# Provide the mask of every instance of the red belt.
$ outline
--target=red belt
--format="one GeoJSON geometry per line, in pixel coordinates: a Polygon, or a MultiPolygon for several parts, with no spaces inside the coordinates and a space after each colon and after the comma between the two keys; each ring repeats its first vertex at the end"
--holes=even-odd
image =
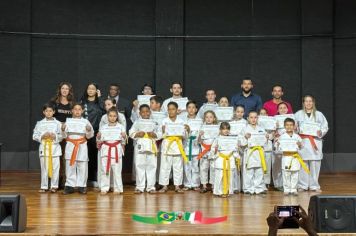
{"type": "Polygon", "coordinates": [[[111,162],[111,154],[112,148],[115,148],[115,159],[116,163],[118,163],[118,159],[119,157],[117,145],[121,143],[120,141],[113,142],[109,142],[111,143],[105,141],[104,143],[103,141],[103,145],[105,145],[109,146],[107,158],[106,173],[108,175],[110,170],[111,162]]]}
{"type": "Polygon", "coordinates": [[[299,134],[302,139],[309,139],[309,140],[311,144],[314,149],[315,150],[317,151],[318,150],[317,146],[315,142],[314,136],[309,135],[299,134]]]}

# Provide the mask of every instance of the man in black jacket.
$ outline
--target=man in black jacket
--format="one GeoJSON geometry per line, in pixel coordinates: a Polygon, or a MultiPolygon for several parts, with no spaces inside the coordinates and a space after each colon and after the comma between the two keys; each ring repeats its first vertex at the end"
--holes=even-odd
{"type": "Polygon", "coordinates": [[[131,103],[127,99],[120,97],[120,87],[118,84],[114,83],[112,84],[110,84],[108,98],[110,98],[115,99],[117,108],[120,113],[124,114],[127,122],[127,128],[129,129],[131,125],[130,126],[131,107],[131,103]]]}

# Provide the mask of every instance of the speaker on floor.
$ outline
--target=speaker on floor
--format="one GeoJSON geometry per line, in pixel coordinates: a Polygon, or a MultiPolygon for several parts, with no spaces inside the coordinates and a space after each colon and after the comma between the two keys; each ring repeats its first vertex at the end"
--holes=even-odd
{"type": "Polygon", "coordinates": [[[316,195],[311,197],[309,202],[308,213],[313,223],[314,227],[316,231],[322,233],[326,232],[335,233],[347,233],[356,232],[356,196],[348,196],[326,195],[316,195]]]}
{"type": "Polygon", "coordinates": [[[26,200],[22,195],[18,194],[2,194],[1,192],[0,197],[0,232],[21,232],[25,231],[27,219],[27,211],[26,200]]]}

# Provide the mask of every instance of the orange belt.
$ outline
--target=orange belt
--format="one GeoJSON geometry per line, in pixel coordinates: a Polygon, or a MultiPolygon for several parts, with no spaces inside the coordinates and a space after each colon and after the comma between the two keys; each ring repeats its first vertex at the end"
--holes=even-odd
{"type": "Polygon", "coordinates": [[[203,146],[204,150],[198,154],[197,159],[199,160],[206,154],[211,150],[211,145],[212,147],[211,143],[210,145],[202,143],[201,145],[203,146]]]}
{"type": "Polygon", "coordinates": [[[318,149],[317,146],[315,142],[314,136],[309,135],[299,134],[302,139],[309,139],[310,142],[315,151],[319,150],[318,149]]]}
{"type": "Polygon", "coordinates": [[[76,160],[77,155],[78,151],[80,145],[86,143],[87,141],[85,137],[81,137],[83,138],[76,139],[66,138],[67,143],[68,142],[70,142],[74,145],[74,149],[73,149],[70,161],[70,166],[72,166],[76,160]]]}
{"type": "Polygon", "coordinates": [[[110,170],[111,162],[111,152],[112,148],[115,148],[115,160],[117,164],[118,162],[118,158],[119,158],[117,145],[121,143],[122,142],[118,141],[111,143],[105,141],[104,143],[103,141],[103,145],[105,145],[109,146],[108,153],[107,157],[108,156],[106,168],[106,174],[108,175],[110,170]]]}

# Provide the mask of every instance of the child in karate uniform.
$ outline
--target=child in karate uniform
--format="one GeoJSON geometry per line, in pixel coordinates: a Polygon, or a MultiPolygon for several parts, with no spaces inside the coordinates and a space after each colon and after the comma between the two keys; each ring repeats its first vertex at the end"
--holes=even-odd
{"type": "Polygon", "coordinates": [[[314,122],[319,124],[320,130],[317,131],[317,136],[303,135],[299,133],[302,139],[303,149],[300,150],[300,154],[308,167],[310,171],[310,174],[306,173],[302,168],[300,171],[299,182],[298,187],[300,191],[304,191],[309,190],[319,192],[321,192],[320,184],[318,182],[321,164],[321,161],[323,157],[323,137],[327,134],[328,130],[328,123],[325,117],[321,112],[316,109],[315,103],[315,99],[312,95],[307,95],[303,97],[303,109],[297,112],[295,115],[296,120],[299,127],[301,126],[303,122],[314,122]]]}
{"type": "MultiPolygon", "coordinates": [[[[200,143],[201,147],[201,154],[200,152],[197,158],[200,160],[200,178],[202,186],[200,193],[205,193],[208,191],[207,188],[207,184],[209,183],[213,185],[214,183],[214,172],[213,161],[208,160],[209,153],[211,149],[211,146],[213,142],[216,137],[205,137],[203,132],[202,129],[199,133],[198,142],[200,143]]],[[[212,111],[205,111],[204,116],[203,125],[217,125],[217,119],[216,114],[212,111]]]]}
{"type": "Polygon", "coordinates": [[[283,184],[284,194],[286,195],[290,194],[297,195],[297,189],[299,173],[300,168],[302,163],[305,165],[298,153],[297,150],[302,148],[302,140],[298,134],[294,133],[295,127],[295,121],[290,118],[286,118],[284,122],[285,133],[281,135],[276,143],[277,150],[281,151],[283,156],[282,159],[282,166],[283,184]],[[283,142],[284,140],[294,142],[296,147],[296,151],[283,150],[280,146],[280,142],[283,142]]]}
{"type": "Polygon", "coordinates": [[[199,161],[197,157],[200,152],[200,147],[198,141],[197,135],[200,130],[192,130],[191,124],[194,120],[195,122],[200,121],[202,125],[202,119],[198,118],[197,113],[197,104],[193,101],[189,101],[186,106],[187,112],[188,113],[185,122],[190,128],[191,131],[188,138],[184,143],[186,153],[188,157],[189,161],[186,163],[184,163],[184,173],[185,171],[184,180],[184,190],[189,190],[193,189],[196,191],[200,191],[200,186],[199,165],[199,161]]]}
{"type": "Polygon", "coordinates": [[[82,104],[78,103],[74,103],[72,109],[72,118],[80,120],[86,123],[85,132],[81,133],[73,133],[69,132],[66,128],[66,124],[62,125],[63,136],[67,142],[65,150],[66,168],[66,181],[64,190],[63,194],[70,194],[74,193],[74,188],[78,186],[78,192],[82,194],[86,194],[87,190],[86,190],[88,174],[88,160],[89,162],[88,154],[87,139],[94,137],[94,131],[92,126],[88,120],[82,117],[83,112],[84,110],[82,104]]]}
{"type": "Polygon", "coordinates": [[[227,122],[222,122],[220,125],[220,134],[214,141],[211,148],[209,158],[213,160],[215,169],[214,176],[213,194],[217,196],[226,197],[234,192],[233,181],[233,173],[236,168],[236,163],[235,159],[240,158],[238,154],[238,139],[236,136],[236,145],[233,147],[226,147],[222,145],[222,141],[223,137],[229,136],[230,128],[230,124],[227,122]]]}
{"type": "Polygon", "coordinates": [[[58,187],[59,175],[60,158],[59,158],[62,154],[60,143],[62,139],[62,135],[61,128],[62,124],[53,117],[55,110],[54,106],[51,104],[44,104],[42,111],[45,118],[38,122],[35,127],[32,139],[40,143],[39,149],[39,153],[41,170],[41,186],[39,192],[42,193],[48,191],[48,178],[51,178],[50,191],[53,193],[57,192],[58,187]],[[51,127],[46,126],[49,122],[51,127]]]}
{"type": "Polygon", "coordinates": [[[141,118],[135,121],[129,132],[129,137],[135,140],[135,153],[136,182],[136,186],[135,193],[143,193],[145,190],[149,193],[156,193],[155,185],[156,181],[157,155],[157,149],[156,140],[159,139],[160,135],[157,124],[152,120],[150,120],[151,111],[149,105],[144,104],[139,107],[139,114],[141,118]],[[147,132],[143,130],[146,128],[141,125],[145,120],[150,121],[154,124],[152,131],[147,132]],[[147,181],[147,187],[145,186],[147,181]]]}
{"type": "MultiPolygon", "coordinates": [[[[234,159],[238,162],[236,162],[236,167],[233,171],[233,185],[234,193],[236,194],[240,192],[241,190],[241,172],[240,174],[241,161],[243,154],[244,150],[242,147],[238,149],[238,153],[240,158],[234,159]]],[[[235,109],[235,112],[233,120],[229,122],[231,124],[229,125],[238,124],[242,124],[240,125],[244,127],[247,125],[247,121],[243,118],[244,114],[244,107],[241,105],[237,105],[235,109]]],[[[240,140],[241,136],[241,131],[243,130],[239,130],[237,134],[233,134],[238,136],[238,140],[240,140]]],[[[230,134],[231,136],[231,131],[230,134]]]]}
{"type": "Polygon", "coordinates": [[[185,125],[184,121],[178,117],[178,104],[175,102],[169,102],[167,106],[168,110],[168,117],[162,121],[162,126],[163,140],[161,146],[161,164],[160,169],[159,184],[163,186],[159,191],[160,193],[164,193],[168,191],[168,187],[170,174],[173,167],[173,179],[175,187],[175,192],[180,193],[184,193],[184,191],[181,187],[183,179],[183,159],[187,160],[186,154],[185,154],[183,146],[183,140],[189,132],[189,127],[185,125]],[[179,136],[167,136],[165,128],[170,124],[184,125],[185,129],[184,133],[179,136]]]}
{"type": "Polygon", "coordinates": [[[266,193],[266,187],[264,183],[264,172],[266,171],[265,167],[264,152],[264,146],[249,146],[249,140],[253,134],[261,134],[266,136],[266,143],[269,136],[262,127],[257,125],[258,115],[256,111],[250,111],[248,115],[248,124],[242,133],[241,145],[246,146],[244,154],[243,165],[243,190],[245,194],[257,194],[266,193]]]}
{"type": "Polygon", "coordinates": [[[113,184],[114,194],[120,194],[123,192],[122,175],[121,176],[122,169],[122,157],[124,154],[124,147],[126,139],[126,130],[118,121],[118,112],[116,107],[112,107],[107,111],[108,124],[103,125],[99,130],[97,137],[97,143],[99,147],[100,153],[100,157],[101,169],[99,170],[101,174],[100,179],[100,188],[101,194],[107,194],[110,188],[110,176],[113,175],[113,184]],[[114,128],[113,129],[120,134],[118,138],[114,140],[108,140],[105,138],[104,129],[114,128]]]}

